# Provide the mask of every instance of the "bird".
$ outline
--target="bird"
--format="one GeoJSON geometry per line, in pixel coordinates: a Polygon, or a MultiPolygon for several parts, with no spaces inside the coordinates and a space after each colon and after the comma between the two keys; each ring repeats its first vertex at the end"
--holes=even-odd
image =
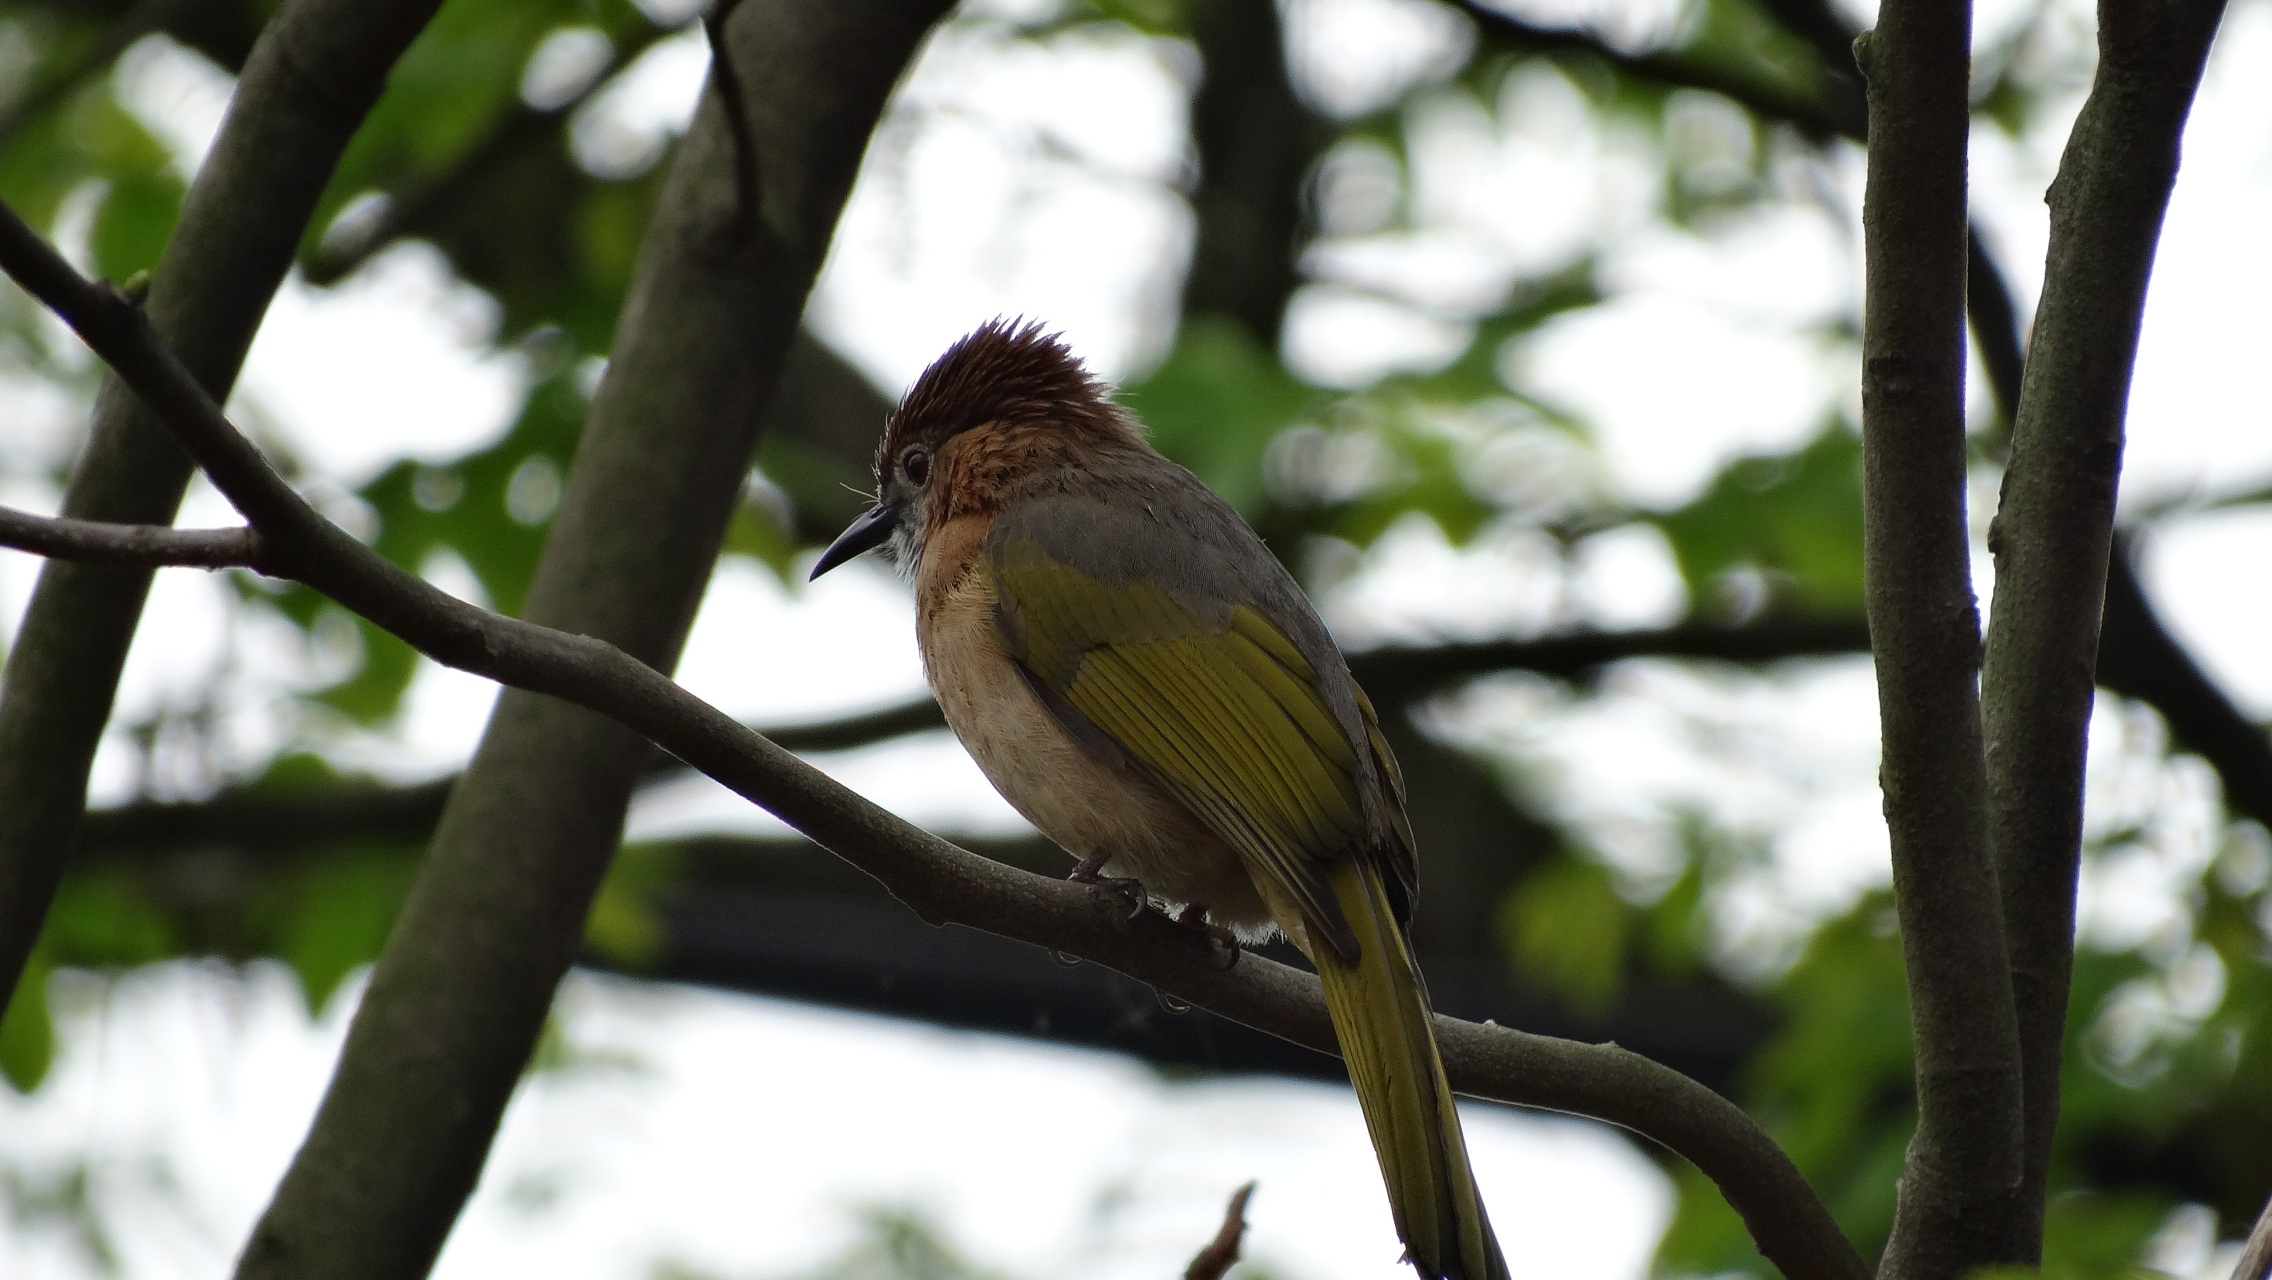
{"type": "Polygon", "coordinates": [[[1372,706],[1310,601],[1252,528],[1205,483],[1152,448],[1139,421],[1055,334],[1038,322],[997,317],[956,341],[920,375],[888,420],[875,460],[875,501],[817,559],[811,579],[880,547],[914,586],[917,639],[928,681],[950,727],[1004,799],[1076,860],[1072,879],[1118,883],[1234,946],[1286,936],[1315,966],[1383,1176],[1405,1258],[1425,1280],[1500,1280],[1508,1270],[1480,1199],[1407,934],[1416,890],[1416,857],[1400,773],[1372,706]]]}

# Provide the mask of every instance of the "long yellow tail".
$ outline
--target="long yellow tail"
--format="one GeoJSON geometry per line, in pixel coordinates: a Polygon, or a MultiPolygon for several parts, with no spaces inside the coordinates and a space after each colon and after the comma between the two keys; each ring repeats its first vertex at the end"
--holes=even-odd
{"type": "Polygon", "coordinates": [[[1332,889],[1361,949],[1357,964],[1343,963],[1329,945],[1312,946],[1336,1032],[1378,1156],[1397,1231],[1420,1275],[1428,1280],[1505,1280],[1509,1272],[1476,1190],[1457,1114],[1432,1031],[1428,1002],[1402,931],[1394,919],[1377,871],[1363,858],[1345,859],[1332,875],[1332,889]]]}

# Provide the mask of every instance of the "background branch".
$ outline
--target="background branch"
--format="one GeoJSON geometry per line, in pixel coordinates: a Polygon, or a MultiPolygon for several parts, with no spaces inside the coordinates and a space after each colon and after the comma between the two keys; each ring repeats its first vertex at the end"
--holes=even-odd
{"type": "Polygon", "coordinates": [[[1973,681],[1981,637],[1969,575],[1963,373],[1969,5],[1889,0],[1855,51],[1868,82],[1870,137],[1865,208],[1866,290],[1862,387],[1865,503],[1865,597],[1875,658],[1883,750],[1880,772],[1912,1011],[1919,1121],[1907,1153],[1893,1229],[1879,1272],[1889,1278],[1956,1276],[2014,1258],[2002,1252],[2018,1179],[2021,1139],[2019,1050],[1987,834],[1982,730],[1973,681]]]}
{"type": "MultiPolygon", "coordinates": [[[[2012,455],[1988,544],[1997,561],[1996,592],[1981,681],[1987,752],[1990,830],[1998,868],[2025,1074],[2026,1164],[2008,1261],[2034,1264],[2040,1254],[2045,1184],[2060,1101],[2059,1079],[2067,1023],[2083,813],[2084,762],[2130,380],[2156,243],[2178,167],[2180,138],[2223,7],[2222,0],[2183,0],[2175,4],[2105,0],[2100,9],[2100,65],[2050,191],[2051,228],[2045,281],[2012,434],[2012,455]]],[[[2130,616],[2147,612],[2134,583],[2126,583],[2130,616]]]]}
{"type": "MultiPolygon", "coordinates": [[[[792,824],[880,881],[927,922],[963,924],[1082,956],[1288,1039],[1327,1052],[1335,1042],[1315,977],[1255,955],[1222,970],[1209,943],[1154,911],[1130,921],[1117,894],[988,861],[902,822],[681,689],[655,670],[606,642],[487,613],[440,592],[376,556],[299,502],[169,356],[131,305],[74,277],[75,288],[35,290],[159,406],[219,488],[279,541],[301,541],[291,571],[448,665],[570,700],[618,720],[792,824]]],[[[1863,1280],[1862,1262],[1780,1148],[1733,1104],[1678,1073],[1612,1045],[1584,1045],[1438,1016],[1438,1031],[1454,1086],[1475,1096],[1592,1115],[1650,1137],[1693,1161],[1725,1191],[1771,1260],[1794,1277],[1863,1280]]],[[[0,205],[0,266],[44,284],[61,260],[0,205]]],[[[256,1242],[246,1268],[277,1268],[280,1246],[256,1242]]],[[[384,1272],[355,1262],[323,1274],[401,1274],[399,1245],[384,1272]]],[[[389,958],[402,954],[406,928],[398,925],[389,958]]],[[[436,1029],[426,1027],[417,1043],[430,1046],[436,1029]]]]}
{"type": "Polygon", "coordinates": [[[564,146],[563,131],[583,104],[649,48],[679,30],[642,22],[631,30],[614,32],[614,53],[607,67],[568,99],[542,108],[520,100],[505,109],[484,136],[470,146],[454,164],[409,190],[387,194],[382,205],[367,216],[336,222],[302,268],[310,285],[329,286],[349,276],[382,249],[403,236],[417,234],[444,209],[466,198],[483,177],[524,149],[542,145],[564,146]]]}
{"type": "Polygon", "coordinates": [[[39,68],[0,105],[0,147],[4,147],[27,124],[61,102],[148,33],[163,29],[175,16],[209,0],[141,0],[84,47],[50,66],[39,68]]]}
{"type": "MultiPolygon", "coordinates": [[[[1857,80],[1835,74],[1835,62],[1810,93],[1731,73],[1718,64],[1673,53],[1629,54],[1582,29],[1539,26],[1474,0],[1452,0],[1455,7],[1476,21],[1486,42],[1499,47],[1541,52],[1578,54],[1598,60],[1626,75],[1660,84],[1706,91],[1724,96],[1765,119],[1781,120],[1816,140],[1838,136],[1862,142],[1866,126],[1866,107],[1857,80]]],[[[1850,67],[1850,58],[1839,59],[1850,67]]]]}

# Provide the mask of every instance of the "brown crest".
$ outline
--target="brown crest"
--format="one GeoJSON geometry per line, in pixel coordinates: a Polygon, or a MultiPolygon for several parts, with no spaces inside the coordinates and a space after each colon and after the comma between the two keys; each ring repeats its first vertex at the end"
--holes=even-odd
{"type": "Polygon", "coordinates": [[[905,446],[920,442],[934,449],[951,437],[980,426],[1118,419],[1106,385],[1092,375],[1057,334],[1044,333],[1042,323],[998,317],[957,341],[924,371],[893,415],[878,453],[878,474],[905,446]]]}

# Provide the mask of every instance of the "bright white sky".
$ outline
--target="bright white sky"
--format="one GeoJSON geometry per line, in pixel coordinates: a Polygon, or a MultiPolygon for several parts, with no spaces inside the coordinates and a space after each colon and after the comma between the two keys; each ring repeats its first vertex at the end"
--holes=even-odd
{"type": "MultiPolygon", "coordinates": [[[[1176,1275],[1241,1180],[1260,1178],[1250,1255],[1287,1278],[1394,1277],[1402,1272],[1353,1101],[1345,1091],[1269,1080],[1171,1085],[1131,1061],[710,993],[574,979],[561,1006],[570,1038],[593,1064],[524,1088],[442,1274],[636,1277],[665,1256],[726,1277],[775,1276],[840,1248],[862,1204],[917,1209],[975,1261],[1021,1276],[1176,1275]]],[[[1504,354],[1509,373],[1594,426],[1608,488],[1649,506],[1678,504],[1730,457],[1797,444],[1854,389],[1854,350],[1819,337],[1821,322],[1857,311],[1859,157],[1775,164],[1783,201],[1704,236],[1652,219],[1661,167],[1645,139],[1596,120],[1559,78],[1537,73],[1512,83],[1496,112],[1441,94],[1412,115],[1417,232],[1395,238],[1351,234],[1321,248],[1288,325],[1287,359],[1318,382],[1344,386],[1443,357],[1516,274],[1559,265],[1599,236],[1615,304],[1564,318],[1504,354]]],[[[937,41],[903,92],[907,130],[889,162],[871,157],[813,304],[815,323],[885,386],[902,386],[950,339],[997,312],[1047,317],[1108,376],[1136,374],[1164,351],[1191,218],[1177,195],[1188,58],[1132,36],[1065,39],[1048,53],[965,28],[937,41]]],[[[1772,969],[1799,928],[1885,878],[1868,665],[1844,661],[1770,679],[1634,664],[1585,703],[1537,681],[1494,681],[1438,711],[1441,731],[1495,749],[1590,836],[1637,892],[1666,872],[1676,815],[1702,811],[1777,855],[1720,903],[1721,943],[1736,964],[1772,969]]],[[[351,1000],[312,1023],[280,970],[231,977],[187,965],[56,989],[65,1039],[54,1079],[29,1100],[0,1091],[12,1166],[37,1172],[89,1157],[130,1277],[221,1276],[313,1110],[351,1000]]],[[[2272,7],[2234,8],[2198,108],[2161,252],[2132,402],[2127,502],[2238,492],[2272,480],[2272,424],[2254,382],[2272,279],[2272,81],[2244,70],[2272,59],[2272,7]]],[[[501,432],[527,377],[517,357],[490,353],[495,307],[411,245],[329,292],[288,284],[256,346],[234,409],[342,493],[402,453],[446,459],[501,432]]],[[[795,592],[746,564],[721,568],[678,673],[687,687],[744,718],[803,720],[900,700],[921,689],[904,591],[865,563],[795,592]]],[[[1322,604],[1350,644],[1527,630],[1555,620],[1648,626],[1686,607],[1661,539],[1632,530],[1597,538],[1564,592],[1519,591],[1540,549],[1510,534],[1458,551],[1416,524],[1395,529],[1322,604]]],[[[121,697],[124,716],[215,699],[224,759],[167,758],[146,781],[119,749],[98,761],[97,797],[195,792],[307,731],[277,700],[339,659],[223,610],[217,581],[183,570],[162,576],[121,697]]],[[[1481,1179],[1520,1272],[1617,1280],[1640,1275],[1670,1206],[1666,1182],[1630,1143],[1597,1126],[1478,1108],[1467,1119],[1481,1179]]],[[[2215,851],[2215,781],[2192,761],[2164,762],[2152,720],[2103,706],[2093,731],[2092,822],[2102,830],[2145,819],[2157,834],[2085,882],[2085,932],[2108,943],[2148,936],[2175,910],[2169,892],[2215,851]]],[[[2241,566],[2272,558],[2272,515],[2206,512],[2169,519],[2148,550],[2148,578],[2171,622],[2252,715],[2272,715],[2265,595],[2241,566]]],[[[1334,110],[1366,110],[1457,62],[1459,27],[1410,0],[1292,0],[1289,18],[1306,85],[1334,110]]],[[[2021,54],[2065,72],[2076,96],[2021,140],[1976,136],[1975,198],[2025,306],[2040,287],[2045,184],[2089,70],[2089,6],[2061,0],[2053,38],[2021,54]]],[[[1019,823],[944,735],[830,758],[825,767],[911,818],[954,832],[1015,830],[1019,823]]],[[[705,57],[691,37],[660,45],[578,121],[578,148],[595,163],[632,164],[685,118],[705,57]]],[[[427,668],[401,724],[379,738],[334,734],[343,757],[396,777],[430,776],[464,760],[493,696],[482,682],[427,668]]],[[[179,49],[154,41],[131,53],[117,81],[122,98],[194,164],[224,105],[227,81],[179,49]]],[[[778,829],[771,819],[705,783],[642,798],[632,833],[778,829]]],[[[69,1242],[20,1229],[0,1239],[0,1273],[31,1278],[93,1275],[69,1242]]],[[[36,449],[77,409],[7,384],[12,449],[36,449]]],[[[1735,145],[1719,107],[1689,105],[1678,135],[1701,155],[1735,145]]],[[[0,552],[0,617],[16,617],[33,579],[30,559],[0,552]]],[[[1609,24],[1620,43],[1646,44],[1676,12],[1640,4],[1609,24]]],[[[1981,48],[1996,46],[2025,5],[1980,4],[1981,48]]],[[[2210,1256],[2174,1237],[2162,1261],[2206,1276],[2210,1256]]],[[[230,523],[226,505],[201,487],[184,521],[230,523]]],[[[1526,9],[1543,22],[1598,13],[1576,0],[1526,9]]],[[[471,593],[463,568],[434,564],[435,581],[471,593]]],[[[14,479],[0,501],[53,503],[14,479]]]]}

